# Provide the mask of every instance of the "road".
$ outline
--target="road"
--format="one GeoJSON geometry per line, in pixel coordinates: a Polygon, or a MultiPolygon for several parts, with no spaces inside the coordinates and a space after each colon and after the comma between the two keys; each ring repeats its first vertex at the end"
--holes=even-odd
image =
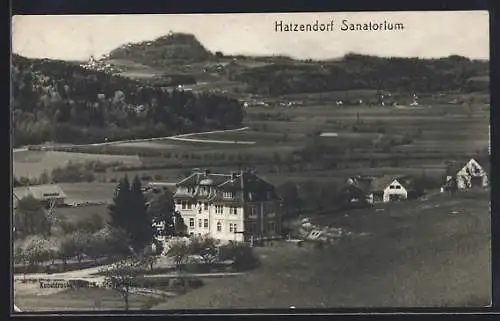
{"type": "MultiPolygon", "coordinates": [[[[87,144],[59,144],[55,146],[71,147],[98,146],[108,146],[122,144],[126,143],[149,142],[163,140],[175,140],[180,141],[199,142],[212,143],[229,144],[227,143],[236,144],[255,144],[255,142],[247,141],[232,141],[216,140],[194,139],[187,138],[194,135],[207,134],[211,134],[229,132],[244,131],[250,127],[242,127],[242,128],[223,130],[219,130],[203,132],[197,132],[178,135],[152,138],[140,139],[124,140],[108,142],[87,144]]],[[[21,147],[13,149],[13,153],[27,151],[29,147],[21,147]]],[[[50,150],[49,145],[44,147],[50,150]]],[[[44,146],[42,145],[32,145],[35,146],[44,146]]]]}

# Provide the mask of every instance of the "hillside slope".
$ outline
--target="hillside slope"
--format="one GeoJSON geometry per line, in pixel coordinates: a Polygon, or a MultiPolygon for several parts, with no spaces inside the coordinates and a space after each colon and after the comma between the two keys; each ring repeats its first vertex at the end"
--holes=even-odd
{"type": "Polygon", "coordinates": [[[127,59],[134,62],[156,67],[175,62],[191,62],[204,61],[212,57],[212,54],[198,41],[194,35],[181,33],[175,33],[160,37],[151,41],[145,41],[138,43],[130,43],[115,49],[109,53],[109,59],[127,59]]]}
{"type": "Polygon", "coordinates": [[[154,40],[125,45],[112,51],[109,55],[109,59],[124,59],[159,69],[187,73],[198,79],[202,74],[212,74],[224,79],[239,82],[246,85],[246,92],[257,94],[276,95],[362,89],[387,90],[397,92],[446,92],[450,91],[463,92],[489,92],[489,61],[473,60],[455,55],[438,59],[380,57],[350,53],[339,59],[333,59],[322,61],[298,60],[282,56],[261,57],[227,56],[220,52],[212,55],[192,34],[174,33],[154,40]]]}
{"type": "Polygon", "coordinates": [[[63,61],[28,59],[14,54],[11,71],[13,100],[14,146],[42,143],[48,141],[76,143],[98,142],[107,139],[112,140],[161,136],[203,130],[230,128],[240,125],[242,120],[242,109],[239,101],[215,94],[196,94],[180,91],[168,91],[153,87],[140,82],[102,72],[83,69],[77,65],[63,61]]]}

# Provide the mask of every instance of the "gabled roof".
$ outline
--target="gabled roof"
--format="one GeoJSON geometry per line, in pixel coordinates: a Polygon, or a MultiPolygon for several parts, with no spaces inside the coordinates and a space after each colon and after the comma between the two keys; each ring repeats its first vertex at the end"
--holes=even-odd
{"type": "Polygon", "coordinates": [[[57,194],[57,198],[66,198],[66,195],[60,186],[55,184],[47,184],[45,185],[40,185],[14,188],[13,193],[15,198],[19,199],[18,200],[30,195],[37,199],[43,199],[49,197],[55,197],[53,196],[43,195],[46,194],[57,194]]]}
{"type": "Polygon", "coordinates": [[[479,161],[474,158],[471,158],[466,161],[456,162],[454,162],[450,163],[447,168],[447,175],[452,174],[456,174],[464,168],[469,162],[473,161],[477,163],[486,173],[489,173],[490,167],[490,162],[488,158],[480,159],[479,161]]]}
{"type": "Polygon", "coordinates": [[[404,175],[397,176],[391,175],[383,175],[385,176],[376,177],[372,180],[370,188],[370,191],[373,192],[382,191],[394,181],[397,180],[401,185],[407,189],[411,189],[412,188],[414,183],[414,179],[412,177],[404,175]]]}
{"type": "Polygon", "coordinates": [[[29,186],[29,190],[34,197],[38,199],[43,199],[47,197],[51,197],[66,198],[66,195],[60,186],[55,184],[51,184],[47,185],[29,186]],[[55,194],[52,196],[53,195],[50,196],[46,194],[48,194],[55,194]]]}
{"type": "Polygon", "coordinates": [[[384,175],[382,176],[373,178],[370,185],[370,191],[373,192],[382,191],[391,183],[396,179],[397,179],[397,176],[389,175],[384,175]]]}

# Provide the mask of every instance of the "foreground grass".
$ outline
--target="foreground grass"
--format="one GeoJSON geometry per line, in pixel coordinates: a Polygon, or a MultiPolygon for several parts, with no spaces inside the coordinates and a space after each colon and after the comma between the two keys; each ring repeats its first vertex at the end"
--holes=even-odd
{"type": "Polygon", "coordinates": [[[262,267],[245,275],[229,279],[207,281],[203,288],[161,303],[154,308],[161,309],[224,308],[287,308],[293,305],[297,308],[346,307],[446,307],[485,306],[490,303],[491,291],[491,269],[489,193],[481,192],[474,195],[466,194],[455,197],[439,196],[427,202],[399,204],[393,210],[353,212],[341,219],[323,219],[324,224],[340,224],[370,235],[349,241],[332,248],[315,250],[284,245],[256,249],[262,260],[262,267]]]}
{"type": "MultiPolygon", "coordinates": [[[[49,294],[41,292],[46,289],[39,289],[38,292],[34,291],[28,291],[21,287],[28,287],[17,283],[15,287],[14,299],[16,304],[21,310],[26,312],[33,311],[53,311],[76,310],[124,310],[124,302],[120,294],[113,290],[97,288],[88,288],[68,289],[49,294]]],[[[147,309],[158,302],[157,300],[145,295],[139,295],[131,294],[129,298],[130,309],[147,309]]],[[[33,287],[38,287],[38,284],[27,285],[33,287]]]]}

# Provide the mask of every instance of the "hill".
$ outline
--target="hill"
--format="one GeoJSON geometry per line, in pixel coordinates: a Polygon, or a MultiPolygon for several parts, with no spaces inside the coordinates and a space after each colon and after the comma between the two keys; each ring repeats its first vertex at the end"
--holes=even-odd
{"type": "Polygon", "coordinates": [[[284,56],[270,56],[252,57],[240,55],[225,55],[221,52],[211,53],[192,34],[174,33],[154,40],[125,45],[112,51],[109,55],[110,60],[122,59],[160,69],[164,72],[190,74],[197,80],[208,74],[215,75],[220,79],[238,82],[244,85],[247,93],[271,95],[281,95],[297,93],[312,93],[359,89],[384,90],[407,93],[415,91],[423,93],[450,91],[466,92],[489,92],[489,62],[471,59],[455,55],[438,59],[380,57],[350,53],[339,59],[331,59],[322,61],[298,60],[284,56]]]}
{"type": "Polygon", "coordinates": [[[204,61],[212,57],[212,54],[198,41],[194,35],[181,33],[175,33],[160,37],[152,41],[145,41],[138,43],[132,43],[126,44],[114,50],[109,53],[109,59],[127,59],[134,62],[156,67],[160,67],[173,62],[193,62],[204,61]]]}
{"type": "Polygon", "coordinates": [[[101,142],[106,139],[113,140],[165,136],[180,133],[204,130],[230,128],[240,125],[242,120],[242,105],[236,100],[214,94],[195,94],[188,92],[174,90],[170,91],[148,85],[142,82],[98,71],[88,70],[69,62],[45,59],[29,59],[14,54],[11,69],[13,102],[14,146],[43,143],[49,141],[79,143],[101,142]]]}
{"type": "Polygon", "coordinates": [[[438,59],[398,58],[388,58],[354,54],[348,54],[339,61],[299,63],[279,63],[248,69],[233,75],[232,79],[246,83],[249,92],[262,94],[279,95],[306,92],[310,93],[331,91],[363,89],[386,90],[397,92],[435,92],[452,91],[467,92],[480,91],[485,92],[489,91],[488,83],[482,76],[489,74],[489,62],[471,60],[465,57],[455,56],[438,59]]]}

